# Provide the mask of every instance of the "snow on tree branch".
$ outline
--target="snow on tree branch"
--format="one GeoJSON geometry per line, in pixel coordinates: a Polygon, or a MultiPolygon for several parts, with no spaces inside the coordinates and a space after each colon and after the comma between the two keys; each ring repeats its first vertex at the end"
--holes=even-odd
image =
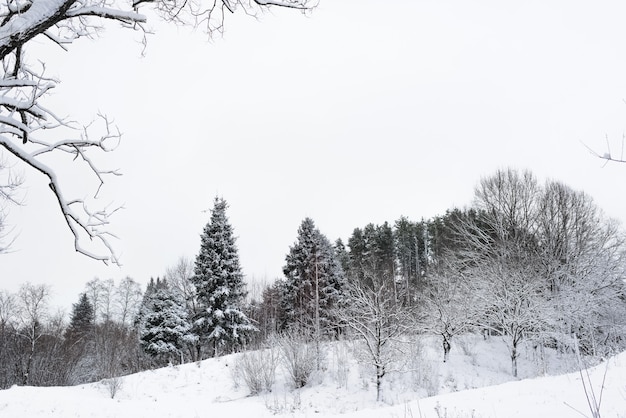
{"type": "MultiPolygon", "coordinates": [[[[66,0],[8,0],[0,5],[0,147],[16,158],[18,163],[45,176],[67,225],[74,237],[76,251],[103,262],[119,264],[110,240],[113,235],[108,230],[110,216],[117,210],[107,207],[95,209],[83,198],[70,198],[57,174],[60,167],[43,158],[49,158],[59,164],[58,159],[46,156],[70,156],[73,160],[85,164],[98,182],[94,197],[96,199],[107,175],[120,175],[116,170],[104,170],[100,168],[93,152],[110,152],[118,145],[121,134],[106,117],[99,115],[104,124],[103,133],[94,133],[95,126],[89,124],[83,128],[56,115],[54,111],[46,106],[46,97],[59,81],[46,75],[45,63],[32,64],[24,53],[31,39],[41,38],[67,51],[72,42],[81,37],[89,37],[97,33],[103,20],[121,21],[123,28],[146,32],[143,25],[148,18],[138,10],[144,4],[153,8],[166,20],[194,26],[205,25],[206,33],[222,32],[226,12],[233,13],[238,9],[250,15],[271,6],[299,9],[305,11],[316,6],[312,0],[66,0]],[[86,238],[97,243],[98,250],[87,248],[82,241],[86,238]]],[[[4,192],[0,188],[0,200],[11,201],[4,192]]],[[[19,178],[10,173],[13,179],[19,178]]]]}
{"type": "Polygon", "coordinates": [[[608,137],[605,138],[606,142],[606,151],[601,154],[597,152],[585,144],[583,144],[588,150],[591,154],[600,159],[605,160],[605,164],[611,162],[626,163],[626,158],[624,152],[624,148],[626,140],[626,134],[622,135],[621,147],[621,151],[619,156],[615,155],[611,149],[610,143],[608,137]]]}

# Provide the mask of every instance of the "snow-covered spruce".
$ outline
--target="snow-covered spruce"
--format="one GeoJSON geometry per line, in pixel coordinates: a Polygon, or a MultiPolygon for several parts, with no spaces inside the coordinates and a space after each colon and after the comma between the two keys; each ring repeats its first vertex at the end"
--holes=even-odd
{"type": "Polygon", "coordinates": [[[191,333],[191,327],[184,304],[179,298],[167,285],[166,280],[157,282],[153,289],[148,289],[146,298],[140,316],[139,332],[141,348],[151,356],[163,358],[170,362],[176,358],[180,358],[180,363],[184,362],[182,350],[185,344],[193,342],[196,336],[191,333]]]}
{"type": "Polygon", "coordinates": [[[215,198],[214,205],[210,220],[205,227],[201,236],[201,246],[200,251],[196,258],[194,273],[192,280],[195,287],[198,307],[198,312],[193,319],[193,331],[200,339],[201,343],[209,345],[212,349],[211,355],[218,355],[221,349],[225,352],[232,351],[243,345],[247,335],[256,329],[242,310],[245,300],[246,292],[233,230],[226,215],[227,204],[224,199],[215,198]]]}

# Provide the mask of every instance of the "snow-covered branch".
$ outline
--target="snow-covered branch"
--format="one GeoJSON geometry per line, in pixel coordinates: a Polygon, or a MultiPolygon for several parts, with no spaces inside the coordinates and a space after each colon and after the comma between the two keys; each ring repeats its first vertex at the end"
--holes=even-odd
{"type": "MultiPolygon", "coordinates": [[[[0,136],[0,145],[20,160],[47,177],[49,181],[49,186],[55,197],[68,226],[74,237],[74,245],[76,251],[89,257],[106,263],[111,262],[118,265],[118,260],[109,239],[114,236],[104,228],[109,225],[109,218],[117,209],[111,211],[99,210],[94,211],[89,208],[84,200],[80,199],[69,200],[64,196],[60,182],[54,170],[42,162],[35,155],[26,152],[8,138],[0,136]],[[99,241],[108,250],[109,254],[102,255],[89,250],[82,245],[80,237],[84,234],[88,235],[89,239],[99,241]]],[[[100,176],[100,172],[95,174],[100,176]]]]}
{"type": "MultiPolygon", "coordinates": [[[[125,0],[8,0],[0,5],[0,147],[4,149],[24,166],[33,169],[46,177],[60,209],[75,240],[75,247],[78,252],[104,262],[118,263],[109,239],[114,235],[107,231],[110,216],[115,210],[90,208],[83,198],[76,199],[65,195],[63,185],[57,174],[60,167],[41,161],[51,155],[69,155],[73,161],[83,162],[99,183],[94,194],[95,198],[104,183],[105,175],[119,175],[117,171],[100,169],[91,151],[109,152],[116,147],[121,135],[107,118],[100,115],[104,125],[103,133],[94,134],[91,126],[81,129],[79,125],[67,122],[66,118],[57,116],[44,102],[48,94],[59,81],[45,75],[45,63],[37,61],[30,62],[25,52],[30,40],[40,36],[67,51],[74,40],[83,37],[89,37],[100,31],[103,19],[121,22],[124,29],[145,31],[143,25],[148,18],[138,10],[141,6],[152,7],[166,20],[196,26],[206,23],[205,30],[210,34],[223,28],[225,13],[241,9],[244,13],[254,15],[257,10],[272,6],[307,10],[315,6],[311,0],[136,0],[129,2],[125,0]],[[85,236],[91,240],[99,242],[100,250],[96,252],[86,248],[82,242],[85,236]]],[[[0,188],[0,199],[7,201],[10,193],[4,193],[0,188]]],[[[50,157],[50,161],[59,161],[50,157]]]]}
{"type": "Polygon", "coordinates": [[[311,2],[307,0],[254,0],[257,4],[265,6],[272,6],[270,5],[289,8],[293,8],[302,10],[306,10],[311,8],[311,2]]]}
{"type": "Polygon", "coordinates": [[[624,148],[626,140],[626,134],[623,134],[621,142],[621,150],[619,156],[618,156],[612,151],[609,139],[608,137],[605,137],[606,143],[606,150],[602,153],[596,151],[585,144],[583,144],[592,155],[603,160],[607,163],[611,162],[626,163],[626,158],[624,152],[624,148]]]}
{"type": "Polygon", "coordinates": [[[140,14],[133,11],[124,11],[111,8],[94,6],[88,6],[70,10],[65,14],[69,18],[81,16],[92,16],[121,21],[125,23],[142,22],[146,22],[147,19],[145,15],[140,14]]]}

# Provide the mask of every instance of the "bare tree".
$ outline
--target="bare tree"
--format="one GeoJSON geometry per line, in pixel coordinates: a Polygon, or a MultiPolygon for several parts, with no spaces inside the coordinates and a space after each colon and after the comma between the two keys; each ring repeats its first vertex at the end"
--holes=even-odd
{"type": "Polygon", "coordinates": [[[482,180],[476,190],[477,217],[468,217],[456,227],[458,236],[463,243],[461,254],[463,261],[460,271],[471,278],[472,292],[480,301],[483,313],[479,321],[480,325],[502,335],[509,345],[513,375],[517,373],[518,344],[525,338],[547,339],[559,346],[572,348],[573,335],[582,342],[587,354],[597,354],[600,347],[604,350],[618,346],[624,332],[620,324],[626,316],[624,305],[624,237],[615,223],[605,219],[587,195],[573,191],[560,183],[549,182],[542,189],[530,172],[521,173],[511,169],[498,171],[495,175],[482,180]]]}
{"type": "Polygon", "coordinates": [[[431,273],[427,280],[426,296],[424,299],[426,320],[425,329],[442,337],[443,355],[443,362],[447,362],[451,347],[452,341],[454,337],[470,330],[476,323],[479,305],[470,287],[466,277],[457,272],[452,268],[441,269],[437,272],[431,273]]]}
{"type": "Polygon", "coordinates": [[[98,277],[94,277],[94,278],[86,283],[85,288],[85,292],[91,303],[94,311],[94,319],[96,322],[102,313],[103,287],[102,281],[98,277]]]}
{"type": "Polygon", "coordinates": [[[615,324],[622,322],[616,319],[624,316],[624,305],[621,299],[624,294],[624,237],[617,223],[605,218],[589,196],[581,192],[577,192],[558,182],[549,182],[545,187],[540,203],[538,231],[541,267],[548,286],[548,293],[554,305],[555,315],[553,319],[554,336],[559,348],[573,350],[572,334],[576,333],[581,347],[586,354],[598,354],[598,339],[608,343],[619,341],[624,330],[615,324]]]}
{"type": "MultiPolygon", "coordinates": [[[[194,273],[194,262],[187,257],[181,256],[175,265],[166,269],[166,273],[165,278],[168,284],[172,289],[184,302],[187,313],[189,318],[195,318],[199,314],[201,309],[198,301],[196,288],[192,280],[194,273]]],[[[198,339],[189,344],[189,353],[194,362],[201,360],[201,356],[202,348],[200,340],[198,339]]]]}
{"type": "Polygon", "coordinates": [[[479,211],[478,217],[468,217],[456,225],[458,236],[464,243],[460,256],[463,260],[460,268],[469,278],[473,293],[479,300],[482,313],[477,322],[482,327],[502,335],[509,348],[513,375],[517,376],[518,345],[522,340],[545,329],[544,324],[549,315],[546,310],[548,305],[542,297],[543,285],[537,265],[537,243],[534,235],[538,213],[537,197],[540,191],[536,178],[529,172],[520,172],[510,169],[497,171],[493,176],[482,178],[475,192],[475,205],[479,211]]]}
{"type": "Polygon", "coordinates": [[[551,316],[551,305],[542,295],[543,283],[532,267],[524,263],[533,261],[527,259],[519,262],[508,262],[504,260],[482,264],[479,269],[474,270],[475,275],[471,281],[473,288],[472,292],[480,302],[483,313],[477,320],[477,324],[486,329],[501,335],[509,350],[512,374],[514,378],[518,376],[518,369],[519,345],[525,339],[540,335],[548,329],[549,320],[551,316]]]}
{"type": "Polygon", "coordinates": [[[5,389],[11,386],[16,381],[15,372],[16,371],[13,362],[15,351],[15,346],[17,327],[17,321],[18,307],[15,295],[5,291],[0,291],[0,389],[5,389]]]}
{"type": "Polygon", "coordinates": [[[26,360],[21,364],[21,384],[28,385],[30,382],[31,369],[36,348],[39,341],[44,335],[44,322],[48,314],[47,306],[50,290],[48,286],[44,285],[34,285],[30,283],[26,283],[20,287],[17,297],[19,309],[19,336],[27,342],[26,360]]]}
{"type": "Polygon", "coordinates": [[[109,279],[103,280],[96,277],[85,284],[85,292],[94,309],[94,318],[96,322],[101,321],[104,323],[114,320],[115,307],[119,304],[116,300],[118,293],[113,279],[109,279]]]}
{"type": "Polygon", "coordinates": [[[14,295],[6,291],[0,291],[0,331],[1,331],[15,324],[17,309],[15,297],[14,295]]]}
{"type": "Polygon", "coordinates": [[[133,279],[127,276],[127,277],[121,280],[115,291],[115,301],[119,322],[123,325],[131,325],[135,316],[138,312],[142,299],[142,293],[141,286],[133,279]]]}
{"type": "Polygon", "coordinates": [[[106,323],[110,322],[114,320],[114,310],[116,289],[113,279],[109,279],[101,281],[101,299],[100,297],[101,305],[100,307],[102,315],[102,320],[106,323]]]}
{"type": "Polygon", "coordinates": [[[196,289],[192,281],[194,274],[194,262],[187,257],[181,256],[175,265],[166,269],[165,279],[166,279],[169,286],[185,301],[187,310],[189,311],[190,315],[195,315],[198,311],[196,289]]]}
{"type": "Polygon", "coordinates": [[[115,149],[122,135],[107,116],[101,114],[98,121],[81,125],[60,116],[47,106],[45,98],[60,82],[47,73],[46,65],[36,58],[32,59],[25,53],[31,41],[47,42],[66,51],[74,41],[82,37],[92,37],[99,32],[103,21],[118,21],[124,28],[143,31],[147,18],[139,9],[151,6],[165,20],[204,27],[209,34],[222,31],[226,14],[239,10],[252,15],[269,6],[274,6],[307,10],[315,6],[310,0],[209,0],[205,1],[167,0],[9,0],[0,4],[0,136],[0,146],[25,168],[31,169],[45,177],[68,227],[73,234],[75,250],[99,261],[119,263],[109,238],[113,236],[109,230],[110,217],[117,209],[102,205],[98,200],[98,194],[107,176],[120,174],[115,170],[101,168],[96,162],[94,152],[109,152],[115,149]],[[72,161],[80,161],[98,183],[92,198],[68,196],[58,169],[72,161]],[[97,242],[95,249],[84,246],[84,239],[97,242]]]}
{"type": "Polygon", "coordinates": [[[345,289],[347,301],[343,307],[337,309],[337,315],[340,321],[354,331],[358,338],[364,342],[367,361],[374,366],[376,377],[377,401],[382,400],[382,389],[383,379],[400,356],[397,344],[399,337],[415,328],[415,318],[411,315],[411,311],[397,302],[392,283],[369,270],[365,270],[366,278],[369,285],[359,281],[348,282],[345,289]]]}

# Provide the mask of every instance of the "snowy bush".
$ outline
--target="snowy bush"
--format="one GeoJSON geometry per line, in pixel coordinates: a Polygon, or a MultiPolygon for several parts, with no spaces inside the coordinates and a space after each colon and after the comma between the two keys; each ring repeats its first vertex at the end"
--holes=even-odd
{"type": "Polygon", "coordinates": [[[112,377],[108,379],[104,379],[102,382],[107,389],[111,399],[115,399],[114,398],[121,388],[122,388],[123,384],[122,378],[118,377],[112,377]]]}
{"type": "Polygon", "coordinates": [[[458,345],[461,349],[464,355],[469,357],[471,360],[471,364],[477,365],[477,353],[475,344],[476,342],[476,336],[473,334],[464,334],[466,335],[459,336],[457,340],[458,345]]]}
{"type": "Polygon", "coordinates": [[[347,387],[348,380],[350,369],[349,354],[349,349],[344,341],[343,342],[333,345],[334,361],[334,377],[337,383],[338,387],[347,387]]]}
{"type": "Polygon", "coordinates": [[[442,407],[438,402],[434,409],[437,415],[437,418],[476,418],[480,417],[477,415],[475,410],[470,411],[472,412],[459,411],[454,407],[450,412],[447,407],[442,407]]]}
{"type": "Polygon", "coordinates": [[[279,357],[277,351],[272,348],[271,349],[244,353],[236,360],[234,371],[234,377],[236,382],[243,381],[253,396],[264,391],[271,392],[275,381],[275,375],[279,357]]]}
{"type": "Polygon", "coordinates": [[[409,346],[409,353],[404,367],[410,374],[411,381],[414,390],[424,389],[428,396],[434,396],[438,394],[440,385],[439,378],[439,372],[438,363],[426,357],[424,350],[424,344],[420,337],[415,337],[409,346]]]}
{"type": "Polygon", "coordinates": [[[300,393],[301,392],[295,391],[288,396],[288,394],[284,392],[280,398],[276,393],[271,398],[267,397],[265,399],[265,406],[272,414],[277,415],[281,415],[289,413],[293,413],[301,408],[302,404],[300,393]]]}
{"type": "Polygon", "coordinates": [[[296,334],[286,334],[279,339],[279,344],[281,348],[283,364],[294,387],[299,388],[304,387],[307,383],[312,374],[315,369],[316,361],[316,352],[315,348],[305,342],[302,337],[296,334]]]}

